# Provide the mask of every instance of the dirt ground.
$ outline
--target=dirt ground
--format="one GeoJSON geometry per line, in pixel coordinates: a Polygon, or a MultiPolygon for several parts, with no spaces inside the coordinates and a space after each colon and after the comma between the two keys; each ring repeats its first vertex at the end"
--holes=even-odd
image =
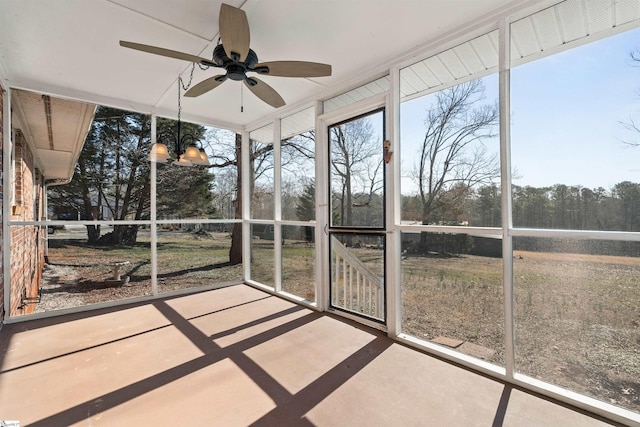
{"type": "Polygon", "coordinates": [[[44,312],[105,302],[133,298],[152,294],[150,284],[141,286],[137,284],[123,285],[110,284],[104,281],[100,282],[87,282],[80,279],[77,268],[72,266],[64,265],[46,264],[43,273],[42,297],[41,302],[37,304],[35,312],[44,312]]]}
{"type": "MultiPolygon", "coordinates": [[[[115,247],[103,247],[88,245],[85,238],[76,238],[72,232],[61,233],[49,241],[48,262],[43,270],[42,300],[36,307],[36,312],[40,312],[151,295],[151,254],[149,237],[142,236],[134,245],[115,247]],[[128,279],[120,283],[113,281],[114,271],[113,262],[128,262],[120,268],[121,276],[128,279]]],[[[241,265],[228,265],[228,255],[230,240],[228,233],[171,232],[163,232],[158,239],[158,292],[164,292],[206,286],[241,279],[241,265]]]]}

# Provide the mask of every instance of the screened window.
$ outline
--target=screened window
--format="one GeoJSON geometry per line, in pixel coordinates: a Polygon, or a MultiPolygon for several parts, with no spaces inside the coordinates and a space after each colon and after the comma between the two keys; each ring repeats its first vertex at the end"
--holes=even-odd
{"type": "Polygon", "coordinates": [[[487,227],[500,225],[500,177],[498,123],[498,79],[495,71],[498,61],[496,30],[402,69],[400,75],[401,104],[400,109],[401,149],[401,212],[403,224],[430,225],[478,226],[487,227]]]}
{"type": "Polygon", "coordinates": [[[251,196],[251,219],[274,219],[274,166],[273,143],[273,125],[271,124],[250,132],[251,148],[250,154],[251,172],[251,179],[249,183],[251,196]]]}

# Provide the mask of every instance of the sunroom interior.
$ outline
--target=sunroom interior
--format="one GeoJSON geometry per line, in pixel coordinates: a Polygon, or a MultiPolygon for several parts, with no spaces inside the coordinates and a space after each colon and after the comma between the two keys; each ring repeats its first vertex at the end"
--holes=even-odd
{"type": "Polygon", "coordinates": [[[121,47],[122,39],[209,58],[221,39],[218,21],[222,1],[66,0],[54,3],[11,0],[0,3],[0,85],[2,89],[2,322],[0,332],[0,418],[28,425],[111,424],[264,425],[640,425],[640,0],[329,1],[229,0],[224,2],[247,13],[252,48],[263,61],[296,60],[331,64],[331,76],[298,78],[259,76],[287,102],[275,109],[240,82],[229,80],[198,97],[184,96],[191,87],[217,73],[200,64],[121,47]],[[207,164],[179,166],[181,138],[205,152],[207,164]],[[168,146],[172,160],[161,162],[151,151],[161,143],[168,146]]]}

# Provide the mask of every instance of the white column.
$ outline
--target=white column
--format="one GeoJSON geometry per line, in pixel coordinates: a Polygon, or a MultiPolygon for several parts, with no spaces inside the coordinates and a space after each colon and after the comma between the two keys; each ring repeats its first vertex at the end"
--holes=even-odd
{"type": "Polygon", "coordinates": [[[400,105],[400,68],[394,67],[391,71],[391,89],[390,96],[387,102],[386,127],[387,133],[386,138],[390,141],[392,153],[391,160],[386,166],[386,231],[386,249],[387,259],[386,290],[387,322],[388,333],[389,337],[395,337],[401,333],[401,315],[402,311],[401,286],[401,233],[396,226],[400,224],[401,217],[400,158],[400,130],[399,123],[400,117],[399,113],[400,105]]]}
{"type": "Polygon", "coordinates": [[[10,230],[9,223],[11,212],[11,206],[10,206],[12,186],[11,179],[11,154],[12,146],[11,137],[12,133],[11,128],[11,90],[7,87],[3,92],[3,127],[2,131],[3,139],[2,165],[3,169],[2,176],[3,193],[2,206],[2,225],[3,239],[2,243],[4,300],[3,301],[5,313],[5,322],[10,314],[10,294],[11,290],[10,281],[10,230]]]}
{"type": "Polygon", "coordinates": [[[322,120],[318,118],[323,112],[323,103],[319,100],[316,105],[315,142],[315,153],[316,221],[315,235],[316,281],[316,302],[319,310],[324,311],[329,307],[329,268],[328,238],[326,231],[328,228],[328,169],[327,165],[328,159],[328,142],[326,132],[326,125],[322,120]]]}
{"type": "Polygon", "coordinates": [[[243,131],[241,135],[242,140],[241,155],[241,160],[242,168],[241,172],[242,186],[242,194],[237,196],[242,198],[242,210],[243,232],[242,236],[243,264],[243,280],[250,279],[251,275],[250,267],[251,261],[251,227],[249,222],[250,216],[250,208],[251,198],[249,181],[251,176],[250,169],[250,149],[251,145],[249,132],[243,131]]]}
{"type": "Polygon", "coordinates": [[[282,217],[282,210],[281,159],[281,119],[274,119],[273,123],[274,165],[274,256],[274,291],[279,292],[282,288],[282,227],[281,223],[282,217]]]}
{"type": "MultiPolygon", "coordinates": [[[[151,224],[150,228],[151,246],[151,279],[152,295],[157,296],[158,294],[157,279],[157,228],[156,217],[157,213],[156,198],[157,184],[156,180],[157,176],[157,163],[152,161],[150,164],[150,216],[151,224]]],[[[155,144],[157,140],[157,120],[156,115],[151,115],[151,145],[155,144]]]]}
{"type": "Polygon", "coordinates": [[[505,365],[507,378],[513,378],[515,370],[515,352],[513,282],[513,263],[512,252],[513,246],[510,231],[512,227],[511,200],[511,170],[510,147],[510,57],[510,26],[508,20],[502,20],[499,29],[499,97],[500,131],[501,198],[502,239],[504,303],[505,329],[505,365]]]}

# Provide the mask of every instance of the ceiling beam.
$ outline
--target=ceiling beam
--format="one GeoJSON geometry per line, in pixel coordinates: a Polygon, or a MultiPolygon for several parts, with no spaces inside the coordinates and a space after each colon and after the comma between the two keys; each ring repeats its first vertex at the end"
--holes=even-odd
{"type": "Polygon", "coordinates": [[[212,41],[195,33],[162,20],[121,4],[113,0],[105,0],[105,1],[130,13],[145,17],[145,18],[154,22],[159,23],[165,26],[191,36],[201,41],[211,42],[217,38],[215,36],[212,41]]]}

